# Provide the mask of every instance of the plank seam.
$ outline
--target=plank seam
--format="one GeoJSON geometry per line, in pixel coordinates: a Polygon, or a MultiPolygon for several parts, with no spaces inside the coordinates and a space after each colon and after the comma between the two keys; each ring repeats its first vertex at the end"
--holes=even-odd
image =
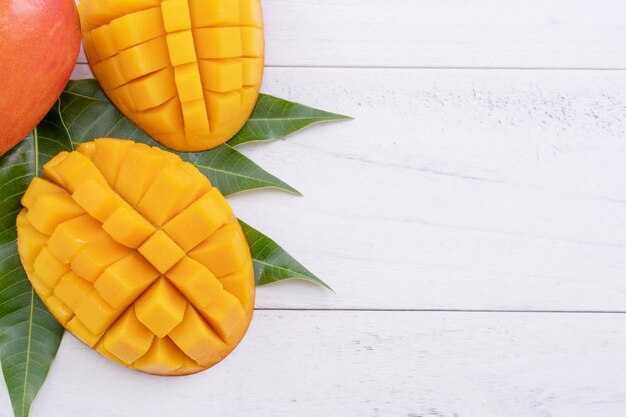
{"type": "Polygon", "coordinates": [[[395,309],[339,308],[336,309],[326,308],[255,308],[255,311],[272,311],[299,312],[297,311],[306,312],[404,312],[427,313],[442,313],[495,314],[586,314],[626,314],[626,311],[616,310],[507,310],[485,309],[395,309]]]}

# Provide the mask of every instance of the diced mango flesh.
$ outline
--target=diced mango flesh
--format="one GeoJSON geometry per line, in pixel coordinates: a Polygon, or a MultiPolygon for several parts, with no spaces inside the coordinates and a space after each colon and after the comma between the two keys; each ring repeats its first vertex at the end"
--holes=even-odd
{"type": "Polygon", "coordinates": [[[21,230],[17,242],[20,255],[25,265],[32,265],[44,246],[46,246],[49,236],[41,233],[34,228],[28,220],[26,216],[26,212],[22,211],[17,217],[16,221],[17,227],[21,230]]]}
{"type": "Polygon", "coordinates": [[[192,249],[207,238],[224,224],[231,220],[231,212],[224,210],[220,199],[221,195],[217,189],[213,188],[211,191],[203,196],[163,226],[163,231],[169,235],[183,250],[188,251],[192,249]]]}
{"type": "Polygon", "coordinates": [[[146,291],[137,301],[135,305],[137,318],[159,338],[165,337],[175,327],[182,321],[187,302],[183,296],[170,284],[166,278],[161,278],[146,291]]]}
{"type": "Polygon", "coordinates": [[[221,283],[207,267],[201,263],[189,257],[185,257],[173,268],[168,271],[166,275],[169,279],[183,294],[191,302],[196,306],[201,307],[207,306],[222,289],[221,283]]]}
{"type": "Polygon", "coordinates": [[[231,222],[227,224],[214,233],[207,239],[189,252],[189,256],[199,261],[210,269],[217,277],[221,277],[237,271],[249,258],[248,253],[243,249],[248,246],[245,237],[241,234],[237,224],[231,222]]]}
{"type": "Polygon", "coordinates": [[[166,146],[182,151],[197,151],[210,149],[224,143],[240,130],[252,111],[262,80],[264,55],[263,22],[260,0],[100,0],[79,0],[79,12],[83,23],[84,47],[93,72],[112,101],[135,123],[166,146]],[[212,93],[230,93],[222,98],[209,97],[212,93]],[[168,127],[161,120],[173,118],[174,122],[168,127]]]}
{"type": "Polygon", "coordinates": [[[102,225],[98,221],[87,214],[60,224],[55,230],[48,241],[48,248],[53,255],[62,262],[66,264],[70,263],[81,248],[87,244],[106,236],[106,232],[102,229],[102,225]]]}
{"type": "Polygon", "coordinates": [[[130,254],[130,249],[116,242],[110,236],[106,236],[98,240],[85,245],[76,255],[71,263],[71,269],[78,275],[91,282],[95,282],[100,276],[106,268],[130,254]]]}
{"type": "Polygon", "coordinates": [[[33,266],[33,270],[35,274],[47,287],[56,287],[63,275],[69,271],[68,266],[52,254],[48,247],[42,248],[34,262],[33,266]]]}
{"type": "Polygon", "coordinates": [[[44,166],[48,179],[35,178],[23,198],[24,210],[17,216],[18,250],[29,280],[54,317],[79,339],[113,361],[144,372],[161,375],[183,375],[201,371],[222,360],[242,339],[252,316],[254,301],[254,275],[249,249],[242,231],[227,201],[194,166],[169,153],[156,148],[117,139],[100,139],[81,145],[77,151],[60,153],[44,166]]]}
{"type": "Polygon", "coordinates": [[[135,362],[134,367],[143,372],[160,375],[168,375],[173,373],[185,366],[187,357],[176,345],[169,337],[155,338],[149,351],[135,362]]]}
{"type": "Polygon", "coordinates": [[[154,233],[155,229],[153,225],[131,208],[123,207],[118,207],[113,213],[103,224],[103,229],[116,241],[130,248],[137,248],[154,233]]]}
{"type": "Polygon", "coordinates": [[[149,350],[155,335],[148,329],[137,319],[134,308],[129,308],[123,316],[108,331],[104,340],[104,345],[105,349],[126,363],[131,364],[142,356],[149,350]]]}
{"type": "Polygon", "coordinates": [[[51,235],[55,230],[58,225],[72,219],[80,216],[85,213],[82,208],[75,203],[71,198],[69,194],[46,194],[39,197],[28,211],[27,214],[28,221],[33,225],[35,229],[44,234],[51,235]]]}
{"type": "Polygon", "coordinates": [[[158,230],[141,246],[137,250],[161,273],[165,273],[181,259],[185,256],[185,252],[162,230],[158,230]]]}
{"type": "Polygon", "coordinates": [[[94,284],[94,286],[99,295],[112,306],[117,307],[123,307],[128,305],[132,302],[158,277],[158,273],[143,257],[136,253],[134,253],[120,260],[106,269],[94,284]]]}
{"type": "Polygon", "coordinates": [[[181,350],[191,358],[199,363],[209,356],[213,353],[221,352],[224,347],[224,343],[205,320],[201,317],[193,306],[187,305],[182,322],[175,328],[168,335],[181,350]]]}

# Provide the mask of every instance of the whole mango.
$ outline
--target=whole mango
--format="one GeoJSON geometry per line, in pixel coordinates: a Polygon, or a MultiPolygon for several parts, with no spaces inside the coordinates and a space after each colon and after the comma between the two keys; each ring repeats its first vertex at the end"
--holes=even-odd
{"type": "Polygon", "coordinates": [[[76,62],[80,47],[81,36],[78,16],[74,0],[0,0],[0,125],[2,129],[0,136],[0,156],[14,146],[22,139],[39,123],[58,98],[69,79],[76,62]]]}

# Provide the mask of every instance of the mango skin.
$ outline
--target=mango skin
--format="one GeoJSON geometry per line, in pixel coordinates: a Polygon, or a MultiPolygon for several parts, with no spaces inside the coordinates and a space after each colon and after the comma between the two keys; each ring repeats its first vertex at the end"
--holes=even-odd
{"type": "Polygon", "coordinates": [[[98,139],[94,142],[82,144],[77,151],[60,153],[43,166],[45,178],[34,178],[22,199],[23,209],[17,217],[18,251],[26,273],[36,292],[56,319],[79,340],[118,364],[143,372],[158,375],[186,375],[202,371],[220,362],[236,347],[245,334],[252,318],[255,293],[254,273],[249,248],[240,226],[226,200],[195,167],[171,153],[145,145],[118,139],[98,139]]]}
{"type": "Polygon", "coordinates": [[[80,0],[79,4],[85,51],[92,71],[110,100],[131,120],[163,145],[179,151],[203,151],[217,147],[233,137],[243,126],[252,112],[257,101],[264,70],[264,36],[261,0],[80,0]]]}
{"type": "Polygon", "coordinates": [[[56,101],[69,79],[78,57],[81,37],[78,16],[74,0],[0,0],[0,81],[0,123],[3,127],[0,136],[0,156],[21,141],[40,122],[56,101]]]}

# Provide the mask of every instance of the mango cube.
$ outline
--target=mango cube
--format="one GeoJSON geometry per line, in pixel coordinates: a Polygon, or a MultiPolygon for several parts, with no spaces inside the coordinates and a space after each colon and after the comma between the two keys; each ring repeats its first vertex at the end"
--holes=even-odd
{"type": "Polygon", "coordinates": [[[133,13],[124,15],[114,20],[110,24],[110,30],[113,36],[117,50],[123,50],[133,46],[141,44],[165,34],[164,26],[160,8],[155,7],[149,9],[143,10],[133,13]]]}
{"type": "Polygon", "coordinates": [[[45,300],[50,297],[53,293],[53,288],[47,286],[35,273],[31,271],[26,273],[32,286],[38,296],[43,300],[45,300]]]}
{"type": "Polygon", "coordinates": [[[34,204],[37,198],[42,195],[61,194],[67,194],[67,191],[61,187],[47,180],[38,177],[34,177],[29,187],[23,196],[21,201],[23,206],[30,209],[34,204]]]}
{"type": "Polygon", "coordinates": [[[134,362],[133,367],[147,373],[161,375],[168,375],[183,367],[185,365],[187,357],[167,336],[163,338],[155,338],[151,347],[145,355],[134,362]]]}
{"type": "Polygon", "coordinates": [[[122,68],[118,54],[92,65],[92,72],[99,80],[104,90],[112,90],[125,84],[128,79],[122,68]]]}
{"type": "Polygon", "coordinates": [[[172,340],[186,355],[195,360],[199,361],[203,359],[213,351],[220,351],[223,347],[223,342],[215,333],[206,322],[191,305],[187,305],[182,322],[168,334],[172,340]]]}
{"type": "Polygon", "coordinates": [[[181,31],[182,32],[171,33],[167,35],[167,47],[168,47],[171,64],[176,67],[177,66],[191,63],[196,61],[196,50],[194,46],[193,36],[191,30],[181,31]]]}
{"type": "Polygon", "coordinates": [[[170,33],[177,32],[191,28],[191,19],[188,0],[164,0],[161,4],[161,10],[166,31],[170,33]]]}
{"type": "Polygon", "coordinates": [[[133,143],[125,140],[104,138],[105,139],[97,139],[94,141],[96,145],[96,152],[93,157],[93,161],[106,179],[109,184],[115,184],[120,170],[121,165],[128,149],[133,143]]]}
{"type": "Polygon", "coordinates": [[[44,174],[47,179],[53,182],[62,187],[66,188],[66,185],[53,168],[60,164],[69,154],[69,152],[64,151],[59,153],[51,159],[44,165],[42,169],[44,174]]]}
{"type": "Polygon", "coordinates": [[[230,220],[227,211],[226,213],[217,198],[215,193],[211,191],[192,204],[169,222],[163,226],[163,231],[169,235],[183,250],[188,251],[192,249],[208,237],[220,227],[230,220]]]}
{"type": "Polygon", "coordinates": [[[119,207],[104,223],[102,227],[114,240],[130,248],[138,248],[154,232],[155,228],[144,218],[131,208],[119,207]]]}
{"type": "Polygon", "coordinates": [[[165,273],[181,259],[185,256],[184,251],[165,233],[161,230],[158,230],[142,245],[137,250],[161,273],[165,273]]]}
{"type": "Polygon", "coordinates": [[[72,152],[57,165],[52,168],[62,180],[68,191],[73,192],[82,185],[85,181],[90,180],[97,182],[108,187],[107,181],[92,161],[80,152],[72,152]]]}
{"type": "Polygon", "coordinates": [[[237,298],[248,315],[250,315],[254,308],[255,283],[250,281],[248,278],[250,275],[254,276],[253,266],[247,262],[245,267],[235,272],[219,278],[219,280],[223,286],[224,290],[228,292],[237,298]]]}
{"type": "Polygon", "coordinates": [[[55,230],[48,241],[48,249],[55,257],[65,264],[69,264],[81,248],[88,243],[97,240],[106,235],[100,223],[87,214],[60,224],[55,230]]]}
{"type": "Polygon", "coordinates": [[[243,57],[262,57],[264,48],[263,30],[258,28],[250,27],[241,27],[242,51],[243,57]]]}
{"type": "Polygon", "coordinates": [[[48,309],[51,313],[61,324],[65,326],[73,316],[72,310],[56,296],[52,295],[46,299],[46,305],[48,309]]]}
{"type": "Polygon", "coordinates": [[[54,293],[56,297],[74,311],[76,310],[83,298],[93,290],[92,285],[71,271],[62,276],[58,284],[55,288],[54,293]]]}
{"type": "Polygon", "coordinates": [[[189,256],[199,261],[213,273],[216,277],[221,277],[236,271],[250,258],[247,243],[238,223],[235,221],[224,226],[214,233],[206,240],[190,251],[189,256]]]}
{"type": "Polygon", "coordinates": [[[239,91],[233,91],[224,93],[207,92],[205,98],[207,107],[209,114],[209,122],[211,126],[225,126],[235,118],[229,109],[236,108],[240,109],[241,103],[241,96],[239,91]]]}
{"type": "Polygon", "coordinates": [[[203,99],[203,89],[198,64],[194,62],[188,64],[175,67],[175,79],[179,98],[182,103],[186,103],[191,101],[203,99]]]}
{"type": "Polygon", "coordinates": [[[87,180],[72,194],[72,197],[78,204],[84,210],[92,217],[103,223],[111,216],[116,209],[122,205],[121,199],[109,187],[92,180],[87,180]]]}
{"type": "MultiPolygon", "coordinates": [[[[255,86],[260,85],[262,81],[261,76],[264,63],[262,58],[247,57],[245,58],[238,58],[237,61],[241,64],[242,72],[242,85],[247,86],[255,86]]],[[[215,91],[220,91],[218,90],[212,90],[215,91]]]]}
{"type": "Polygon", "coordinates": [[[183,129],[183,121],[180,101],[176,96],[163,104],[157,107],[146,110],[137,114],[141,119],[145,126],[149,126],[146,130],[154,134],[161,134],[175,132],[183,129]]]}
{"type": "Polygon", "coordinates": [[[75,315],[85,326],[92,334],[99,334],[105,331],[117,318],[123,311],[123,309],[116,309],[112,307],[100,297],[94,290],[85,295],[75,309],[75,315]]]}
{"type": "Polygon", "coordinates": [[[106,59],[117,54],[118,50],[116,46],[115,41],[111,32],[110,25],[104,25],[99,27],[91,32],[91,37],[93,41],[93,44],[99,57],[102,59],[106,59]]]}
{"type": "Polygon", "coordinates": [[[231,1],[211,0],[189,0],[189,6],[192,14],[193,26],[197,28],[202,27],[231,26],[235,26],[239,25],[240,19],[240,6],[238,0],[231,1]],[[208,9],[212,13],[207,13],[208,9]]]}
{"type": "Polygon", "coordinates": [[[18,236],[17,243],[20,256],[25,267],[32,269],[32,266],[43,247],[46,246],[49,236],[41,233],[34,228],[27,219],[26,214],[23,210],[17,217],[16,222],[20,232],[18,236]]]}
{"type": "Polygon", "coordinates": [[[115,189],[125,200],[133,205],[137,205],[152,182],[164,167],[167,161],[159,152],[145,145],[142,146],[136,145],[129,148],[119,170],[119,174],[115,184],[115,189]]]}
{"type": "Polygon", "coordinates": [[[49,247],[44,247],[40,252],[34,262],[34,272],[42,281],[46,286],[54,288],[59,282],[62,276],[69,271],[69,267],[60,260],[54,256],[48,248],[49,247]]]}
{"type": "Polygon", "coordinates": [[[241,91],[241,109],[243,113],[248,113],[252,112],[256,105],[259,88],[251,86],[245,86],[241,91]]]}
{"type": "Polygon", "coordinates": [[[169,65],[169,59],[165,37],[161,36],[124,50],[120,51],[118,57],[121,70],[127,79],[132,80],[162,69],[169,65]]]}
{"type": "Polygon", "coordinates": [[[239,0],[240,8],[240,14],[241,22],[242,26],[251,26],[259,28],[263,28],[263,20],[261,2],[260,0],[239,0]]]}
{"type": "Polygon", "coordinates": [[[67,323],[66,328],[80,340],[84,343],[91,347],[95,346],[102,336],[102,334],[95,334],[90,331],[76,316],[67,323]]]}
{"type": "Polygon", "coordinates": [[[201,28],[193,30],[193,35],[196,45],[197,54],[200,59],[207,59],[235,58],[243,56],[243,48],[241,34],[241,29],[236,27],[219,27],[215,28],[201,28]]]}
{"type": "Polygon", "coordinates": [[[237,299],[231,294],[223,290],[209,305],[198,309],[203,318],[208,322],[221,339],[228,343],[237,338],[239,333],[245,330],[248,324],[246,313],[237,299]]]}
{"type": "Polygon", "coordinates": [[[189,137],[195,135],[204,135],[209,134],[210,130],[209,120],[207,114],[206,105],[203,99],[182,103],[182,110],[185,129],[185,133],[189,139],[189,137]]]}
{"type": "Polygon", "coordinates": [[[130,249],[116,242],[111,238],[107,236],[84,246],[76,255],[71,263],[71,270],[86,280],[93,282],[102,274],[107,267],[127,256],[131,253],[130,249]]]}
{"type": "Polygon", "coordinates": [[[170,66],[161,70],[141,78],[135,80],[127,84],[133,103],[133,107],[140,111],[159,106],[177,95],[173,70],[170,66]]]}
{"type": "Polygon", "coordinates": [[[96,281],[94,287],[101,298],[114,307],[123,307],[128,305],[136,299],[158,276],[158,272],[142,257],[138,253],[134,253],[108,267],[96,281]]]}
{"type": "Polygon", "coordinates": [[[96,151],[96,147],[94,142],[84,142],[80,144],[76,150],[77,151],[87,157],[88,159],[93,160],[93,157],[96,151]]]}
{"type": "Polygon", "coordinates": [[[103,345],[106,350],[128,364],[132,363],[141,357],[149,350],[155,335],[149,330],[136,318],[134,308],[129,308],[123,316],[109,329],[103,342],[103,345]]]}
{"type": "Polygon", "coordinates": [[[122,14],[132,13],[140,10],[157,7],[161,0],[106,0],[106,4],[108,8],[117,12],[121,15],[122,14]]]}
{"type": "Polygon", "coordinates": [[[164,278],[160,278],[136,301],[135,306],[137,318],[159,338],[164,338],[175,327],[182,322],[187,302],[183,296],[164,278]]]}
{"type": "Polygon", "coordinates": [[[40,196],[35,202],[32,207],[27,213],[28,221],[40,232],[44,234],[51,235],[59,224],[80,216],[85,212],[71,198],[68,194],[49,194],[40,196]]]}
{"type": "Polygon", "coordinates": [[[189,191],[193,186],[194,178],[188,174],[181,164],[173,164],[165,167],[156,177],[138,205],[139,211],[149,220],[154,224],[160,226],[169,220],[179,211],[186,206],[190,196],[189,191]],[[163,199],[163,195],[168,195],[168,199],[163,199]]]}
{"type": "Polygon", "coordinates": [[[221,60],[199,60],[200,73],[205,81],[204,88],[209,91],[218,92],[225,92],[242,89],[243,83],[243,77],[245,73],[241,62],[234,59],[225,59],[221,60]]]}
{"type": "Polygon", "coordinates": [[[208,305],[222,290],[222,285],[218,279],[203,265],[197,261],[188,257],[184,257],[180,262],[167,272],[166,276],[191,303],[197,307],[203,307],[208,305]]]}

